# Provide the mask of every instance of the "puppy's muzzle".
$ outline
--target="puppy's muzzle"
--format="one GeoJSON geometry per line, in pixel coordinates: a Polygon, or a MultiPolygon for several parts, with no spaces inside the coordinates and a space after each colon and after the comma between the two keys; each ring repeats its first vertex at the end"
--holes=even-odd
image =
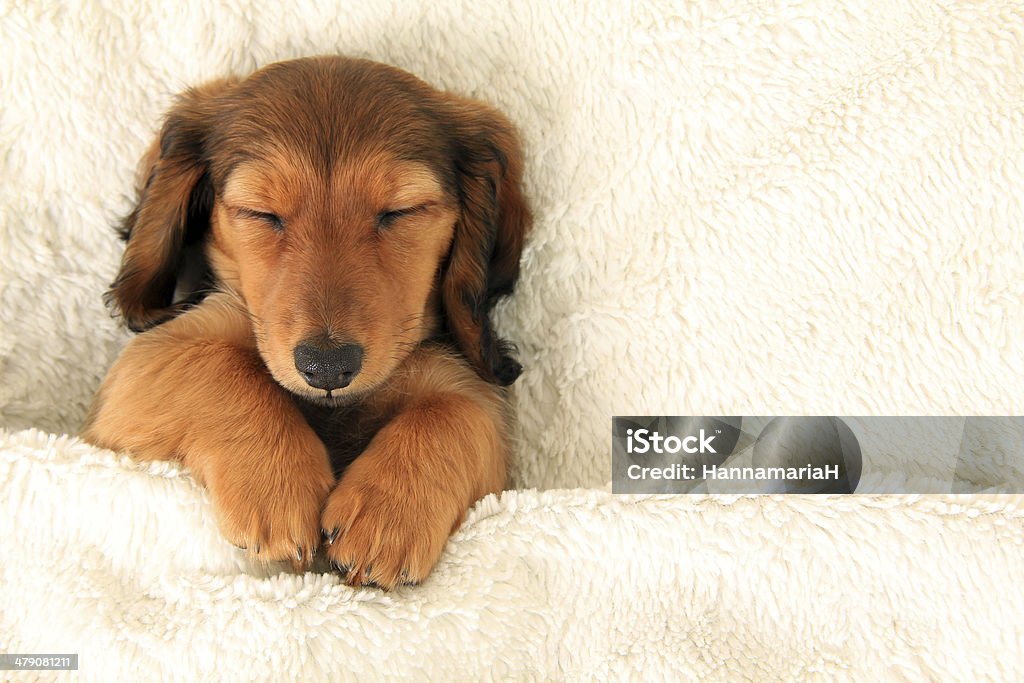
{"type": "Polygon", "coordinates": [[[308,384],[314,388],[330,391],[348,386],[361,369],[363,357],[363,349],[360,345],[352,343],[337,344],[320,338],[307,340],[299,344],[294,350],[295,367],[308,384]]]}

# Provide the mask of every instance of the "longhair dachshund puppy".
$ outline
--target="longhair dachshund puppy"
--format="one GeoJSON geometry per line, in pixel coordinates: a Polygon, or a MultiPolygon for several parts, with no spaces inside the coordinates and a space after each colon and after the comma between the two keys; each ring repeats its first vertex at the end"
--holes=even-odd
{"type": "Polygon", "coordinates": [[[436,90],[406,72],[369,61],[324,56],[273,64],[245,78],[220,80],[185,92],[168,114],[158,138],[141,162],[137,205],[120,227],[127,246],[108,300],[136,333],[104,379],[82,431],[86,441],[146,460],[181,460],[210,492],[225,537],[262,560],[289,560],[297,570],[308,567],[320,546],[350,584],[389,587],[424,579],[473,502],[504,487],[508,438],[505,389],[522,371],[488,319],[496,300],[513,290],[530,214],[521,192],[521,150],[507,118],[488,106],[436,90]]]}

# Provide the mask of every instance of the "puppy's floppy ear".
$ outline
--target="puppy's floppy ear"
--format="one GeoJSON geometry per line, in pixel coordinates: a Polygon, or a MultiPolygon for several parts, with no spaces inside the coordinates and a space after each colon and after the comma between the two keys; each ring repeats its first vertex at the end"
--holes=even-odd
{"type": "Polygon", "coordinates": [[[235,80],[220,80],[185,92],[168,114],[159,136],[142,160],[139,170],[139,187],[136,205],[119,227],[120,235],[127,243],[118,274],[107,295],[107,302],[120,312],[129,328],[138,332],[165,321],[181,311],[172,304],[177,276],[182,263],[184,246],[198,241],[208,229],[213,200],[213,191],[205,154],[206,140],[219,97],[234,84],[235,80]]]}
{"type": "Polygon", "coordinates": [[[466,357],[485,380],[504,385],[512,384],[523,369],[511,354],[512,345],[496,337],[488,314],[498,300],[511,292],[517,279],[524,239],[531,223],[531,216],[521,190],[522,157],[518,138],[511,124],[498,112],[477,102],[453,97],[447,101],[446,111],[454,133],[454,153],[460,209],[451,251],[440,287],[448,330],[466,357]]]}

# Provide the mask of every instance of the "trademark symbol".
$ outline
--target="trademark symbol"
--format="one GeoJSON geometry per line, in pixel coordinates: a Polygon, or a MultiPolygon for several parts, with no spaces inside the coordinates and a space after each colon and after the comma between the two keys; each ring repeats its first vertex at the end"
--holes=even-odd
{"type": "Polygon", "coordinates": [[[721,434],[722,432],[722,430],[718,429],[716,429],[716,434],[721,434]]]}

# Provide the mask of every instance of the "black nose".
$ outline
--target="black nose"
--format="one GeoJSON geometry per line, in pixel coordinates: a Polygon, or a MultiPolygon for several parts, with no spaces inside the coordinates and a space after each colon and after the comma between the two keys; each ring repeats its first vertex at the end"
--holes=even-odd
{"type": "Polygon", "coordinates": [[[310,386],[328,391],[348,386],[361,369],[363,350],[359,344],[347,343],[339,345],[321,340],[307,340],[296,347],[293,354],[296,368],[310,386]]]}

